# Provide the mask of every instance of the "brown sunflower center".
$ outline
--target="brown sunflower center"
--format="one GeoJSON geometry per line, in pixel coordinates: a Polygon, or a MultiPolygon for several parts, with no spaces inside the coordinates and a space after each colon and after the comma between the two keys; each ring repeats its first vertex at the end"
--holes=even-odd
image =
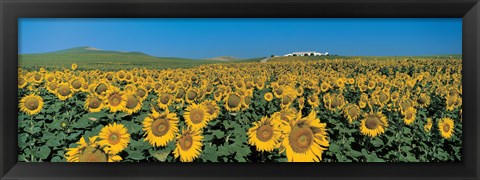
{"type": "Polygon", "coordinates": [[[289,139],[290,145],[293,151],[297,153],[303,153],[307,151],[310,147],[314,140],[313,132],[310,128],[306,127],[300,127],[296,126],[298,127],[293,128],[289,136],[289,139]]]}
{"type": "Polygon", "coordinates": [[[450,125],[446,123],[444,123],[443,127],[442,127],[444,132],[449,132],[450,128],[450,125]]]}
{"type": "Polygon", "coordinates": [[[257,138],[261,141],[266,142],[270,140],[273,136],[273,131],[271,126],[269,125],[263,125],[259,127],[256,132],[257,138]]]}
{"type": "Polygon", "coordinates": [[[371,130],[375,129],[380,125],[380,121],[379,117],[375,116],[370,116],[366,118],[365,124],[366,128],[371,129],[371,130]]]}
{"type": "Polygon", "coordinates": [[[42,76],[39,74],[35,74],[34,77],[35,80],[37,81],[41,80],[42,76]]]}
{"type": "Polygon", "coordinates": [[[94,97],[90,99],[89,106],[90,108],[94,108],[94,109],[99,107],[101,102],[100,103],[100,99],[96,97],[94,97]]]}
{"type": "Polygon", "coordinates": [[[72,87],[75,89],[77,89],[81,88],[82,84],[80,80],[74,80],[72,83],[72,87]]]}
{"type": "Polygon", "coordinates": [[[109,135],[108,140],[109,144],[110,144],[114,145],[119,143],[120,142],[120,138],[118,134],[117,133],[113,133],[109,135]]]}
{"type": "Polygon", "coordinates": [[[334,98],[333,97],[332,101],[331,105],[332,103],[332,108],[336,108],[341,106],[341,102],[339,98],[334,98]]]}
{"type": "Polygon", "coordinates": [[[284,96],[282,99],[282,104],[285,105],[289,104],[291,101],[291,97],[289,96],[284,96]]]}
{"type": "Polygon", "coordinates": [[[18,81],[18,85],[23,85],[26,81],[25,82],[24,78],[19,78],[18,81]]]}
{"type": "Polygon", "coordinates": [[[379,96],[379,98],[380,102],[385,103],[388,99],[387,95],[383,93],[382,92],[379,96]]]}
{"type": "Polygon", "coordinates": [[[421,104],[425,104],[427,101],[426,97],[422,96],[418,99],[418,103],[421,104]]]}
{"type": "Polygon", "coordinates": [[[351,117],[353,117],[357,115],[358,113],[358,111],[356,107],[354,106],[353,106],[349,108],[348,111],[348,115],[351,117]]]}
{"type": "Polygon", "coordinates": [[[37,99],[33,98],[29,98],[27,99],[26,99],[25,103],[25,107],[30,110],[34,110],[38,108],[39,104],[39,101],[37,99]]]}
{"type": "Polygon", "coordinates": [[[233,94],[229,96],[227,102],[227,103],[229,107],[233,107],[234,108],[239,106],[240,104],[241,99],[240,98],[238,95],[233,94]]]}
{"type": "Polygon", "coordinates": [[[67,96],[71,94],[71,91],[69,87],[67,86],[69,85],[63,85],[61,86],[60,86],[58,90],[59,94],[63,96],[67,96]]]}
{"type": "Polygon", "coordinates": [[[191,136],[192,135],[184,135],[184,136],[180,138],[179,143],[180,146],[182,150],[186,151],[190,149],[193,144],[193,140],[191,136]]]}
{"type": "Polygon", "coordinates": [[[133,109],[139,104],[139,100],[134,96],[133,95],[129,95],[128,97],[127,95],[127,100],[126,107],[129,109],[133,109]]]}
{"type": "Polygon", "coordinates": [[[180,99],[184,97],[185,95],[185,90],[184,89],[180,89],[177,91],[176,98],[179,99],[180,99]]]}
{"type": "Polygon", "coordinates": [[[112,80],[113,79],[113,75],[111,74],[107,74],[106,77],[108,80],[112,80]]]}
{"type": "Polygon", "coordinates": [[[84,149],[84,151],[80,154],[79,159],[80,162],[107,162],[107,155],[101,151],[101,150],[91,146],[88,146],[88,147],[84,149]]]}
{"type": "Polygon", "coordinates": [[[108,88],[105,84],[101,84],[97,86],[96,90],[95,90],[97,94],[100,94],[106,91],[108,88]]]}
{"type": "Polygon", "coordinates": [[[136,93],[136,95],[140,97],[144,97],[146,94],[146,92],[142,89],[138,89],[136,93]]]}
{"type": "Polygon", "coordinates": [[[284,89],[280,88],[275,92],[279,95],[282,95],[283,94],[283,90],[284,89]]]}
{"type": "Polygon", "coordinates": [[[117,94],[112,94],[109,98],[109,102],[111,106],[117,106],[121,104],[122,99],[121,95],[116,93],[117,94]]]}
{"type": "Polygon", "coordinates": [[[209,104],[205,107],[207,107],[207,112],[211,115],[213,115],[215,112],[215,106],[210,104],[209,104]]]}
{"type": "Polygon", "coordinates": [[[161,99],[160,97],[160,102],[163,104],[168,104],[170,99],[170,98],[169,94],[162,94],[161,99]]]}
{"type": "Polygon", "coordinates": [[[190,112],[190,117],[191,121],[195,124],[199,124],[199,123],[203,122],[204,118],[204,111],[201,109],[192,109],[190,112]]]}
{"type": "Polygon", "coordinates": [[[57,84],[53,82],[54,83],[50,83],[49,86],[50,89],[53,90],[57,88],[57,84]]]}
{"type": "Polygon", "coordinates": [[[151,130],[154,135],[158,137],[165,135],[169,130],[170,129],[170,125],[167,119],[163,118],[157,118],[159,119],[155,119],[151,126],[151,130]]]}
{"type": "Polygon", "coordinates": [[[406,114],[406,118],[409,119],[413,119],[413,112],[411,111],[407,111],[406,114]]]}
{"type": "Polygon", "coordinates": [[[192,100],[196,98],[197,94],[195,91],[188,91],[187,94],[187,98],[190,100],[192,100]]]}

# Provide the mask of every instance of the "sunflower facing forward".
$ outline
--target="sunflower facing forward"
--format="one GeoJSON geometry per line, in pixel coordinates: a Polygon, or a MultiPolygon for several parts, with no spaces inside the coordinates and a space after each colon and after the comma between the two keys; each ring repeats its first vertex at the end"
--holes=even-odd
{"type": "Polygon", "coordinates": [[[144,119],[143,124],[143,129],[145,132],[144,136],[146,136],[144,141],[148,141],[154,147],[165,146],[169,142],[175,139],[175,135],[178,131],[178,119],[175,113],[170,113],[167,108],[165,112],[159,113],[155,111],[144,119]]]}
{"type": "Polygon", "coordinates": [[[82,138],[76,143],[78,147],[72,148],[66,148],[67,152],[65,153],[65,157],[68,163],[69,162],[117,162],[122,160],[122,158],[118,155],[106,151],[99,145],[97,140],[99,136],[93,136],[95,137],[90,137],[88,142],[86,142],[84,137],[80,137],[82,138]]]}
{"type": "Polygon", "coordinates": [[[84,105],[86,110],[90,112],[100,112],[104,106],[103,102],[98,95],[94,94],[89,94],[91,95],[87,96],[86,100],[84,105]]]}
{"type": "Polygon", "coordinates": [[[242,101],[242,97],[237,93],[231,93],[227,95],[224,100],[225,102],[225,107],[228,111],[232,112],[236,112],[240,110],[241,109],[242,101]]]}
{"type": "Polygon", "coordinates": [[[384,133],[386,128],[388,127],[388,122],[385,116],[381,112],[377,112],[377,113],[372,112],[368,114],[367,114],[363,120],[361,122],[360,128],[360,132],[365,135],[367,135],[371,137],[375,137],[379,135],[384,133]]]}
{"type": "Polygon", "coordinates": [[[101,146],[105,146],[105,151],[114,154],[116,154],[124,150],[127,146],[130,141],[130,135],[127,130],[124,126],[123,124],[118,124],[114,123],[106,126],[102,128],[99,134],[99,140],[100,138],[99,145],[101,146]]]}
{"type": "Polygon", "coordinates": [[[454,122],[451,118],[445,117],[446,118],[442,118],[438,123],[438,128],[440,132],[440,134],[443,138],[447,139],[451,138],[454,132],[454,122]]]}
{"type": "Polygon", "coordinates": [[[184,117],[187,124],[194,129],[201,129],[205,127],[210,119],[211,116],[208,114],[207,109],[204,105],[192,103],[186,109],[183,117],[184,117]]]}
{"type": "Polygon", "coordinates": [[[21,99],[19,104],[20,108],[20,110],[27,114],[31,116],[39,113],[42,109],[44,104],[43,100],[40,96],[33,94],[31,94],[26,96],[21,99]]]}
{"type": "Polygon", "coordinates": [[[261,121],[254,122],[252,127],[248,130],[247,134],[249,139],[248,138],[248,143],[253,146],[256,146],[257,151],[265,151],[270,152],[277,148],[279,144],[281,136],[280,126],[280,119],[274,119],[266,117],[262,117],[261,121]]]}
{"type": "Polygon", "coordinates": [[[191,162],[200,155],[201,150],[202,146],[202,142],[203,138],[202,134],[202,130],[198,129],[193,129],[189,128],[181,131],[183,132],[177,136],[176,141],[176,147],[174,151],[173,152],[175,158],[179,158],[180,156],[180,161],[185,162],[191,162]]]}
{"type": "Polygon", "coordinates": [[[115,113],[113,112],[121,111],[125,108],[127,101],[126,103],[126,99],[123,93],[117,87],[111,86],[106,92],[105,104],[109,106],[110,112],[115,113]]]}
{"type": "Polygon", "coordinates": [[[320,119],[316,118],[316,113],[313,110],[307,117],[301,118],[300,112],[297,116],[296,120],[290,122],[289,126],[285,126],[284,131],[286,135],[281,144],[280,151],[281,152],[285,151],[287,158],[289,162],[318,162],[322,160],[322,154],[325,149],[326,151],[329,144],[326,129],[326,123],[320,123],[320,119]]]}
{"type": "Polygon", "coordinates": [[[408,125],[410,125],[415,121],[416,115],[417,110],[416,109],[412,107],[408,107],[404,112],[403,114],[404,116],[404,123],[408,125]]]}

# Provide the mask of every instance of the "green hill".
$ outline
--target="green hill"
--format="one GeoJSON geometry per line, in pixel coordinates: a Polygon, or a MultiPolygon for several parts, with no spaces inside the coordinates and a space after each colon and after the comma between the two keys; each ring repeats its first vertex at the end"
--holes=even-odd
{"type": "Polygon", "coordinates": [[[139,52],[106,51],[97,49],[90,47],[78,47],[46,53],[34,54],[19,54],[19,67],[43,67],[47,68],[58,67],[70,67],[72,63],[77,63],[80,69],[127,69],[139,67],[162,69],[169,68],[186,68],[203,64],[219,63],[217,61],[205,60],[198,60],[182,58],[164,57],[155,57],[139,52]]]}
{"type": "Polygon", "coordinates": [[[328,59],[326,60],[339,59],[352,59],[373,60],[378,60],[399,59],[420,58],[424,58],[445,59],[461,59],[463,55],[453,54],[451,55],[442,55],[420,56],[291,56],[285,57],[283,56],[270,58],[267,62],[289,61],[293,61],[300,60],[304,61],[319,60],[323,60],[328,59]]]}

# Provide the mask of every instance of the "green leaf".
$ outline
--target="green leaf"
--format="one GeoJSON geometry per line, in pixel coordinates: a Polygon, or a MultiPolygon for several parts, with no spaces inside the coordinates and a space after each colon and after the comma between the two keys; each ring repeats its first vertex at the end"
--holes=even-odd
{"type": "Polygon", "coordinates": [[[374,138],[371,142],[372,143],[374,147],[379,147],[384,145],[383,141],[379,138],[378,137],[374,138]]]}
{"type": "Polygon", "coordinates": [[[206,146],[203,151],[202,154],[203,159],[207,161],[216,162],[218,162],[218,157],[217,150],[216,146],[206,146]]]}
{"type": "Polygon", "coordinates": [[[336,144],[337,143],[331,143],[329,147],[329,151],[330,151],[336,154],[337,152],[341,151],[341,147],[336,144]]]}
{"type": "Polygon", "coordinates": [[[358,151],[354,150],[352,150],[346,153],[346,154],[351,156],[354,157],[361,157],[362,155],[362,153],[358,151]]]}
{"type": "Polygon", "coordinates": [[[126,151],[128,154],[129,155],[125,158],[130,159],[137,160],[141,160],[145,158],[144,155],[145,154],[140,151],[132,151],[127,149],[126,151]]]}
{"type": "Polygon", "coordinates": [[[158,160],[162,162],[165,162],[168,156],[171,152],[171,150],[165,149],[160,150],[156,151],[154,151],[150,149],[149,148],[149,153],[158,160]]]}
{"type": "Polygon", "coordinates": [[[44,146],[40,147],[38,152],[36,153],[38,157],[42,159],[46,159],[49,155],[51,151],[47,146],[44,146]]]}
{"type": "Polygon", "coordinates": [[[212,132],[214,136],[218,139],[220,139],[224,138],[224,132],[220,130],[213,130],[212,132]]]}

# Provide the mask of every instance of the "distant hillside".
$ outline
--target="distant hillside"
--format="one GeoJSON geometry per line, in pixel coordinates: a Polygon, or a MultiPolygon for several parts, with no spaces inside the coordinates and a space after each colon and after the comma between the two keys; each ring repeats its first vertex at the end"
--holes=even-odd
{"type": "Polygon", "coordinates": [[[207,60],[222,61],[234,61],[241,60],[241,58],[239,58],[231,56],[221,56],[217,57],[204,59],[207,60]]]}
{"type": "Polygon", "coordinates": [[[290,56],[286,57],[284,56],[274,57],[269,59],[268,62],[283,61],[310,60],[321,60],[328,59],[326,60],[335,59],[352,59],[373,60],[379,60],[398,59],[419,58],[425,58],[446,59],[461,59],[463,55],[459,55],[457,54],[455,55],[442,55],[420,56],[290,56]]]}
{"type": "Polygon", "coordinates": [[[96,69],[94,68],[117,69],[131,68],[138,67],[157,68],[161,69],[166,68],[183,68],[190,67],[202,64],[206,64],[217,63],[214,61],[188,59],[184,58],[162,57],[154,57],[141,52],[127,52],[106,50],[102,50],[91,47],[83,47],[79,47],[46,53],[32,54],[19,54],[19,66],[32,66],[55,67],[68,67],[73,63],[78,63],[79,68],[96,69]]]}

